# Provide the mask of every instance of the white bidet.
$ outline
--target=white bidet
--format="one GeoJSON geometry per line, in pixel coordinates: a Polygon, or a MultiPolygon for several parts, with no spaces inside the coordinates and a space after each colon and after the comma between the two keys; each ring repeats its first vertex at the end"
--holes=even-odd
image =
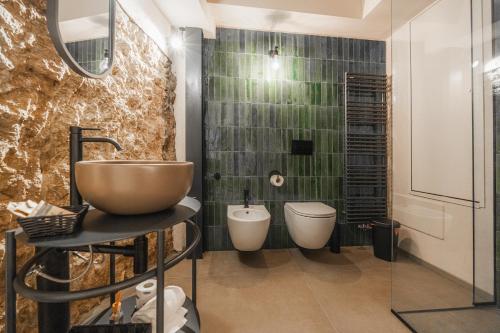
{"type": "Polygon", "coordinates": [[[271,217],[264,205],[250,205],[247,209],[242,205],[230,205],[227,210],[228,226],[231,240],[235,248],[240,251],[258,251],[263,245],[267,236],[271,217]]]}

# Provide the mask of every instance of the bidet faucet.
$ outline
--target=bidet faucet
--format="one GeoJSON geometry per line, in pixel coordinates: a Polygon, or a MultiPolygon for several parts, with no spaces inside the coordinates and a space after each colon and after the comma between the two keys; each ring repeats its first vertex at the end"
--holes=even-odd
{"type": "Polygon", "coordinates": [[[245,189],[244,192],[244,208],[249,208],[250,192],[248,189],[245,189]]]}
{"type": "Polygon", "coordinates": [[[83,131],[88,130],[99,131],[99,128],[84,128],[76,126],[70,126],[70,195],[70,205],[78,205],[82,204],[82,198],[76,187],[75,168],[75,164],[83,159],[83,142],[103,142],[112,144],[118,151],[122,151],[122,147],[113,139],[105,137],[83,137],[83,131]]]}

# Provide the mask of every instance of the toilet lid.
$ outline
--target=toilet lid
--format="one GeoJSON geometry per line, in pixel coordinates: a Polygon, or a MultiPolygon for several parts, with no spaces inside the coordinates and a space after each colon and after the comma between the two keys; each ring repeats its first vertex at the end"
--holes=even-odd
{"type": "Polygon", "coordinates": [[[291,202],[285,204],[290,210],[299,215],[307,217],[332,217],[336,215],[336,210],[329,206],[320,202],[291,202]]]}

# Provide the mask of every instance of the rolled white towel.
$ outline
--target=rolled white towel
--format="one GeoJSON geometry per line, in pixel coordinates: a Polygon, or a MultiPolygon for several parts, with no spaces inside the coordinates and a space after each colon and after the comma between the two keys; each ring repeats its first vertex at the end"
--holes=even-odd
{"type": "Polygon", "coordinates": [[[167,286],[164,291],[165,303],[165,308],[168,308],[174,311],[174,312],[178,309],[182,307],[186,299],[186,296],[182,288],[181,288],[177,286],[167,286]]]}
{"type": "MultiPolygon", "coordinates": [[[[187,320],[185,317],[188,311],[185,308],[181,307],[176,313],[173,317],[165,321],[164,326],[164,332],[167,333],[175,333],[177,332],[186,324],[187,320]]],[[[153,329],[153,333],[156,333],[155,327],[153,329]]],[[[152,326],[155,326],[154,323],[152,326]]]]}
{"type": "MultiPolygon", "coordinates": [[[[174,312],[183,305],[186,299],[186,295],[181,287],[171,285],[164,288],[164,292],[165,308],[168,312],[174,312]]],[[[147,285],[147,288],[141,286],[143,285],[141,284],[136,287],[136,294],[137,298],[136,303],[136,309],[140,309],[153,299],[156,299],[156,280],[152,279],[146,281],[142,283],[147,285]],[[148,293],[146,294],[143,289],[147,289],[148,293]]]]}
{"type": "MultiPolygon", "coordinates": [[[[173,325],[174,328],[181,324],[182,325],[171,332],[175,332],[183,326],[187,321],[184,317],[187,312],[187,310],[181,306],[185,303],[186,296],[182,288],[175,286],[169,286],[164,289],[164,324],[165,322],[164,332],[170,332],[165,325],[173,325]]],[[[156,317],[156,296],[153,297],[135,312],[132,318],[132,322],[139,323],[152,323],[153,329],[153,333],[155,333],[156,317]]]]}
{"type": "MultiPolygon", "coordinates": [[[[188,311],[185,308],[181,307],[173,315],[164,318],[164,333],[175,333],[183,327],[187,321],[185,317],[188,311]]],[[[143,307],[135,313],[131,319],[132,323],[151,323],[152,327],[152,333],[156,333],[156,313],[155,308],[151,308],[145,309],[143,307]]]]}

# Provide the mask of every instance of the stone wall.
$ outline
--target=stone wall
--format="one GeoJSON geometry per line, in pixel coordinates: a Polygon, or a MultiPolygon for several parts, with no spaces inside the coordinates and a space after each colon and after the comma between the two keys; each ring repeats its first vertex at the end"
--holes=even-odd
{"type": "MultiPolygon", "coordinates": [[[[171,62],[160,50],[126,15],[121,8],[117,7],[116,53],[112,73],[103,80],[86,79],[72,72],[56,53],[47,30],[45,15],[46,2],[42,0],[0,0],[0,230],[1,238],[0,249],[4,247],[3,233],[6,229],[17,227],[15,221],[5,209],[7,202],[29,199],[46,201],[61,205],[68,202],[68,125],[79,125],[103,128],[100,134],[114,138],[123,146],[124,150],[118,154],[109,144],[85,144],[85,159],[175,159],[175,124],[173,113],[174,92],[176,81],[171,68],[171,62]]],[[[18,332],[33,332],[36,325],[36,304],[21,298],[18,303],[18,332]]],[[[83,282],[74,284],[72,288],[90,287],[106,282],[107,256],[101,264],[96,264],[83,282]]],[[[72,309],[73,321],[97,304],[98,300],[74,303],[72,309]]],[[[130,274],[130,262],[119,258],[117,270],[120,279],[130,274]]],[[[19,264],[32,254],[32,249],[19,245],[19,264]]],[[[0,276],[0,293],[4,295],[3,252],[0,276]]],[[[73,272],[77,273],[85,263],[73,259],[73,272]]],[[[0,301],[0,310],[3,314],[3,295],[0,301]]],[[[4,317],[0,321],[0,331],[3,331],[4,317]]]]}

